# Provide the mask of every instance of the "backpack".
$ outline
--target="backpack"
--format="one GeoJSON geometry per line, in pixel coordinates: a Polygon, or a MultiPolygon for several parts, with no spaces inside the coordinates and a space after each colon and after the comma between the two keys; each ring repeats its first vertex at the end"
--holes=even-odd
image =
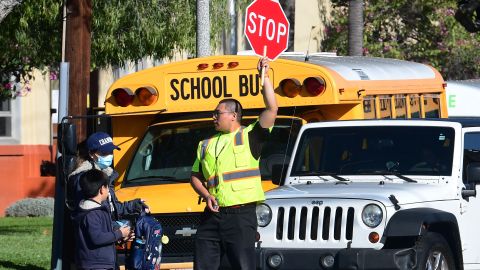
{"type": "Polygon", "coordinates": [[[160,269],[161,256],[162,244],[161,240],[163,233],[161,223],[153,217],[144,213],[142,213],[137,220],[134,231],[135,231],[135,238],[131,247],[129,256],[126,261],[126,268],[133,270],[156,270],[160,269]]]}

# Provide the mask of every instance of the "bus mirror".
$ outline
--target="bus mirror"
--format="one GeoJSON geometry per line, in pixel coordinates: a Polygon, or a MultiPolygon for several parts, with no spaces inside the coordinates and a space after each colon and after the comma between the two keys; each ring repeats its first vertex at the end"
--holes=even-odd
{"type": "Polygon", "coordinates": [[[58,149],[62,154],[67,155],[76,155],[77,149],[76,127],[74,124],[70,123],[62,123],[59,125],[58,136],[58,149]]]}
{"type": "Polygon", "coordinates": [[[288,169],[288,165],[280,164],[276,164],[272,166],[272,183],[276,185],[280,185],[283,184],[286,177],[287,169],[288,169]]]}

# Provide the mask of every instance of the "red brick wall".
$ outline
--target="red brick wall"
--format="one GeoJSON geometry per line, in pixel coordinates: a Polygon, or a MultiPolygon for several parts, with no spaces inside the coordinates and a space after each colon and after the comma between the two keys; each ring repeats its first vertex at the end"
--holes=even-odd
{"type": "Polygon", "coordinates": [[[40,166],[43,160],[52,162],[55,157],[55,149],[50,149],[49,145],[17,145],[13,146],[7,145],[0,145],[0,216],[4,216],[6,208],[18,200],[30,197],[53,197],[55,189],[55,176],[41,176],[40,166]]]}

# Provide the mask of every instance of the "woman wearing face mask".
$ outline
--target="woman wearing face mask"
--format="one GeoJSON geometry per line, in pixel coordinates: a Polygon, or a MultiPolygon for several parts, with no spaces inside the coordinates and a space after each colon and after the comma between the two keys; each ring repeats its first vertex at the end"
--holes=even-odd
{"type": "MultiPolygon", "coordinates": [[[[78,156],[76,166],[73,171],[69,176],[67,186],[67,206],[72,216],[76,213],[79,203],[83,198],[79,182],[81,175],[86,172],[94,168],[103,171],[109,178],[109,191],[108,200],[104,202],[110,210],[114,226],[119,224],[115,222],[124,219],[129,219],[140,214],[142,210],[148,213],[149,211],[143,200],[138,198],[130,201],[120,202],[117,198],[114,191],[114,182],[119,175],[116,171],[112,169],[113,153],[114,150],[121,149],[113,143],[112,139],[107,133],[101,132],[96,132],[89,136],[87,140],[78,145],[78,156]]],[[[68,260],[73,261],[73,243],[74,239],[70,236],[69,243],[64,251],[70,259],[68,260]]],[[[66,238],[73,234],[73,232],[68,233],[69,227],[67,223],[65,226],[66,238]]],[[[118,264],[116,269],[119,269],[118,264]]]]}
{"type": "Polygon", "coordinates": [[[136,199],[124,202],[119,202],[114,192],[114,182],[119,175],[116,171],[112,169],[113,153],[114,150],[119,150],[120,148],[113,143],[112,139],[107,133],[101,132],[96,132],[89,136],[85,143],[87,151],[82,151],[80,146],[79,155],[76,168],[69,176],[69,181],[74,190],[72,205],[68,205],[71,210],[75,210],[82,199],[80,187],[78,183],[81,175],[85,172],[94,168],[101,170],[109,177],[109,197],[107,201],[111,210],[112,216],[112,220],[116,221],[118,220],[127,218],[133,215],[137,215],[143,210],[148,212],[148,208],[141,199],[136,199]]]}

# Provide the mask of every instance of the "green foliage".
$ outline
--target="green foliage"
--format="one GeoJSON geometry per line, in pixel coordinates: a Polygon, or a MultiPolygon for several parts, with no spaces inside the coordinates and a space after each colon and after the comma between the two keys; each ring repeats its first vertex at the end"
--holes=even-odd
{"type": "Polygon", "coordinates": [[[5,210],[5,215],[11,217],[31,217],[48,216],[52,217],[54,212],[54,199],[50,197],[48,198],[28,198],[20,200],[14,203],[5,210]]]}
{"type": "MultiPolygon", "coordinates": [[[[122,66],[127,61],[135,61],[147,56],[159,59],[172,57],[176,52],[194,54],[196,41],[196,1],[188,0],[127,0],[101,1],[93,0],[93,14],[91,26],[92,43],[91,48],[91,69],[101,68],[110,65],[122,66]]],[[[0,100],[14,97],[17,93],[19,87],[26,84],[31,78],[32,70],[36,68],[46,71],[46,68],[55,70],[61,60],[62,0],[23,0],[0,24],[0,44],[2,48],[0,52],[0,100]],[[14,90],[12,85],[17,86],[14,90]]],[[[210,0],[211,39],[213,50],[219,43],[222,31],[229,26],[227,0],[210,0]]],[[[240,0],[239,6],[245,5],[246,0],[240,0]]]]}
{"type": "Polygon", "coordinates": [[[28,84],[32,77],[32,69],[37,68],[43,70],[47,66],[58,61],[58,56],[60,49],[60,17],[61,1],[45,0],[41,1],[35,0],[24,0],[21,4],[16,6],[12,11],[0,24],[0,46],[3,48],[0,51],[0,100],[11,98],[22,94],[21,90],[26,86],[29,92],[28,84]]]}
{"type": "MultiPolygon", "coordinates": [[[[416,1],[398,0],[388,2],[377,0],[365,0],[364,29],[364,55],[402,59],[430,64],[439,70],[446,79],[465,79],[480,78],[480,34],[470,34],[455,20],[454,14],[458,4],[453,0],[434,0],[416,1]]],[[[340,55],[346,55],[348,51],[348,1],[342,0],[334,0],[333,19],[332,24],[327,30],[327,36],[322,45],[324,51],[336,51],[340,55]]]]}
{"type": "Polygon", "coordinates": [[[50,269],[50,262],[52,238],[52,226],[53,220],[51,217],[23,218],[10,218],[0,218],[0,242],[4,244],[0,249],[0,269],[30,269],[34,270],[45,269],[50,269]]]}

